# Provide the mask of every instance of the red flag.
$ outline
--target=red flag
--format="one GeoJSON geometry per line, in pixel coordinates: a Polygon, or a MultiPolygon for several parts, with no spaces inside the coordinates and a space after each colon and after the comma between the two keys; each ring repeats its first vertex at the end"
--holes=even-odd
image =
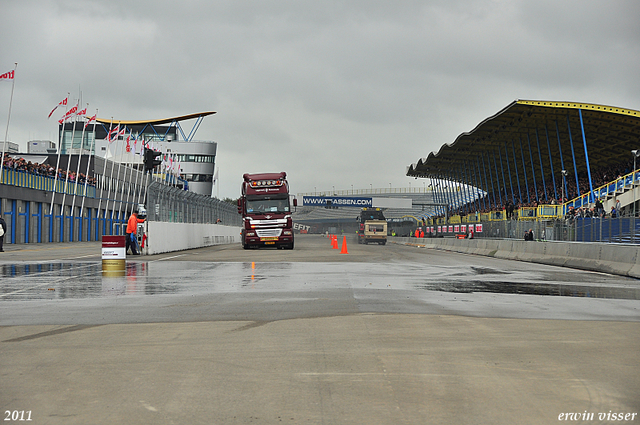
{"type": "Polygon", "coordinates": [[[97,115],[98,114],[96,114],[87,121],[84,127],[85,130],[87,126],[90,125],[91,122],[96,121],[97,115]]]}
{"type": "Polygon", "coordinates": [[[0,76],[0,80],[14,80],[15,70],[11,70],[11,71],[5,73],[1,75],[0,76]]]}
{"type": "Polygon", "coordinates": [[[129,135],[126,140],[126,152],[128,153],[132,152],[131,151],[130,141],[131,135],[129,135]]]}
{"type": "Polygon", "coordinates": [[[68,101],[68,97],[63,100],[55,107],[53,109],[50,113],[48,117],[49,118],[58,107],[62,105],[62,106],[66,106],[68,101]]]}
{"type": "Polygon", "coordinates": [[[72,116],[76,114],[78,107],[78,105],[76,105],[68,111],[59,121],[60,125],[61,124],[65,121],[72,116]]]}

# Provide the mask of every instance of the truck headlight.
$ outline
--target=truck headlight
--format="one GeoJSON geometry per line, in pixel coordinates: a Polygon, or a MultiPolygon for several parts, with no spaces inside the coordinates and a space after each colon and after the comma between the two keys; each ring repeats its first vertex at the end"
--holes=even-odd
{"type": "Polygon", "coordinates": [[[290,230],[283,230],[282,234],[285,235],[290,235],[288,236],[292,235],[292,231],[290,230]]]}

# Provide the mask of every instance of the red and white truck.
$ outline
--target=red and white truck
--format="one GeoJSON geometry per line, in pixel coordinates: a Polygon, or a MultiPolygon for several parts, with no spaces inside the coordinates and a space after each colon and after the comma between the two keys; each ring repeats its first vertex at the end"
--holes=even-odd
{"type": "MultiPolygon", "coordinates": [[[[251,247],[274,246],[280,249],[294,249],[294,237],[292,225],[292,214],[289,195],[289,185],[284,171],[279,173],[249,174],[243,174],[242,195],[238,202],[238,212],[243,216],[242,239],[243,248],[247,249],[251,247]]],[[[295,198],[292,204],[297,205],[295,198]]]]}

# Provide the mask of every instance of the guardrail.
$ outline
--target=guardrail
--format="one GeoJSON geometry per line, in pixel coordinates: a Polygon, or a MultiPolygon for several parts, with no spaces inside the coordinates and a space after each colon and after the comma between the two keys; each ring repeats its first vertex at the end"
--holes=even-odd
{"type": "Polygon", "coordinates": [[[8,169],[3,167],[0,177],[0,184],[4,184],[38,190],[60,193],[65,193],[69,195],[73,195],[84,196],[92,198],[96,197],[96,187],[87,184],[85,190],[85,183],[60,180],[53,177],[34,174],[19,170],[8,169]]]}

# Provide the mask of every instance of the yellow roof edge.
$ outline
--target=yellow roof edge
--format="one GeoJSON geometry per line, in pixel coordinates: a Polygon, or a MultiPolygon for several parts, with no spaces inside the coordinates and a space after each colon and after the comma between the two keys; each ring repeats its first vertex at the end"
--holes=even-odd
{"type": "Polygon", "coordinates": [[[559,108],[580,109],[614,113],[636,117],[640,117],[640,111],[604,105],[587,103],[577,102],[546,101],[521,100],[517,100],[516,103],[525,105],[540,106],[554,108],[559,108]]]}
{"type": "Polygon", "coordinates": [[[96,118],[97,122],[105,124],[109,124],[113,122],[114,124],[131,125],[139,125],[148,124],[157,125],[169,123],[175,121],[182,121],[210,115],[218,113],[215,111],[210,111],[206,112],[203,112],[185,115],[171,118],[151,120],[130,121],[126,121],[111,119],[96,118]]]}

